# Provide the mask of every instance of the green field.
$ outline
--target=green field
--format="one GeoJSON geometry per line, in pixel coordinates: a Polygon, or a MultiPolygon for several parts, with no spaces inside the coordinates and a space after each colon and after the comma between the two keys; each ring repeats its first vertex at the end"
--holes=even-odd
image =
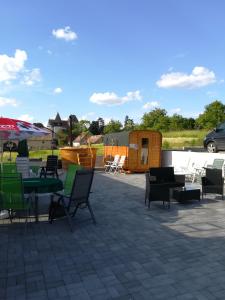
{"type": "MultiPolygon", "coordinates": [[[[163,139],[162,149],[183,149],[183,147],[202,147],[203,145],[203,141],[204,137],[207,133],[207,131],[203,130],[186,130],[182,131],[174,131],[162,133],[163,139]]],[[[29,157],[32,158],[37,158],[41,157],[44,161],[48,157],[46,156],[51,154],[52,152],[51,150],[38,150],[36,151],[30,151],[29,153],[29,157]]],[[[97,144],[92,146],[97,149],[97,156],[103,155],[103,144],[97,144]]],[[[8,152],[4,152],[3,159],[3,161],[8,161],[10,157],[10,153],[8,152]]],[[[12,162],[13,160],[14,162],[17,155],[16,151],[11,154],[12,162]]],[[[59,155],[60,158],[60,152],[59,150],[55,150],[54,149],[53,154],[58,155],[59,155]]]]}
{"type": "Polygon", "coordinates": [[[185,130],[183,131],[174,131],[162,133],[163,137],[163,149],[181,149],[184,147],[203,147],[203,140],[208,131],[204,130],[185,130]]]}

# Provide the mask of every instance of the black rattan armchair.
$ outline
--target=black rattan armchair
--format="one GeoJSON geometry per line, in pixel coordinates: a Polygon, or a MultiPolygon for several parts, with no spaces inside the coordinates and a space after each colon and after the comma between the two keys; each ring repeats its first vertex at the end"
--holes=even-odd
{"type": "Polygon", "coordinates": [[[206,171],[206,176],[202,177],[202,197],[208,193],[219,194],[223,197],[222,198],[223,200],[224,190],[224,179],[222,175],[222,170],[220,169],[213,169],[207,168],[206,171]]]}

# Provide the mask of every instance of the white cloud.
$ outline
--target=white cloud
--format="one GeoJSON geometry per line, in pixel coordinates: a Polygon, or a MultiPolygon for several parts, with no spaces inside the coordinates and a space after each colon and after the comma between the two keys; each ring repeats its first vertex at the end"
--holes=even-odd
{"type": "Polygon", "coordinates": [[[148,110],[149,108],[149,110],[160,106],[160,104],[156,101],[151,101],[153,102],[148,102],[143,105],[142,108],[148,110]]]}
{"type": "Polygon", "coordinates": [[[32,86],[33,85],[37,82],[40,82],[41,80],[41,75],[40,70],[39,68],[35,68],[30,71],[26,70],[25,73],[24,77],[22,81],[22,83],[28,86],[32,86]]]}
{"type": "Polygon", "coordinates": [[[59,87],[58,87],[54,89],[53,92],[55,94],[59,94],[63,92],[63,89],[59,87]]]}
{"type": "Polygon", "coordinates": [[[28,115],[30,114],[24,114],[20,116],[19,115],[18,119],[24,121],[31,122],[34,118],[35,117],[28,115]]]}
{"type": "Polygon", "coordinates": [[[71,31],[70,26],[66,26],[65,28],[60,28],[56,30],[54,29],[52,30],[52,34],[58,39],[64,39],[66,41],[70,41],[74,40],[78,38],[77,34],[75,32],[71,31]]]}
{"type": "Polygon", "coordinates": [[[11,106],[15,107],[18,106],[18,103],[16,99],[1,97],[0,98],[0,107],[7,106],[11,106]]]}
{"type": "Polygon", "coordinates": [[[205,86],[213,83],[216,81],[216,77],[214,72],[202,66],[195,66],[192,71],[191,74],[189,74],[178,72],[173,72],[165,74],[162,75],[160,79],[156,83],[158,87],[163,88],[197,88],[205,86]]]}
{"type": "Polygon", "coordinates": [[[168,113],[169,115],[178,114],[181,112],[181,108],[173,108],[175,109],[170,109],[168,113]]]}
{"type": "Polygon", "coordinates": [[[52,55],[52,51],[51,50],[47,50],[47,54],[52,55]]]}
{"type": "Polygon", "coordinates": [[[120,105],[130,101],[141,100],[141,95],[139,90],[135,91],[127,92],[126,96],[120,97],[115,93],[113,92],[97,93],[93,93],[90,98],[89,100],[93,103],[100,105],[110,105],[108,106],[116,105],[120,105]]]}
{"type": "Polygon", "coordinates": [[[16,78],[18,73],[22,71],[24,67],[24,64],[27,59],[27,55],[25,51],[24,50],[16,49],[15,54],[15,55],[11,57],[5,54],[0,55],[0,82],[6,82],[8,81],[16,78]]]}

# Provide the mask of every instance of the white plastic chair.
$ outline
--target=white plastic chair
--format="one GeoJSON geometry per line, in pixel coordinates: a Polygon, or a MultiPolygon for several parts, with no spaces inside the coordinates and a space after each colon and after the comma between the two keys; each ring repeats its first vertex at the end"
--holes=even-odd
{"type": "MultiPolygon", "coordinates": [[[[124,172],[123,168],[125,163],[126,157],[125,155],[122,155],[118,163],[116,164],[111,165],[110,167],[110,171],[113,172],[114,172],[114,174],[118,172],[122,173],[123,170],[124,172]]],[[[125,172],[124,173],[125,175],[125,172]]]]}
{"type": "Polygon", "coordinates": [[[105,166],[104,164],[105,172],[110,172],[110,168],[111,166],[115,166],[119,164],[118,163],[120,159],[120,154],[119,156],[118,154],[114,156],[114,160],[112,161],[106,161],[106,162],[105,166]]]}

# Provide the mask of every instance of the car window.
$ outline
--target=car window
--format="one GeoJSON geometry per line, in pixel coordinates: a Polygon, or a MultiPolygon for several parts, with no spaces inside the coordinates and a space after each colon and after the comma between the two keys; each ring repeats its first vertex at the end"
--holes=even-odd
{"type": "Polygon", "coordinates": [[[225,131],[225,123],[220,123],[222,124],[218,125],[217,130],[221,131],[225,131]]]}

